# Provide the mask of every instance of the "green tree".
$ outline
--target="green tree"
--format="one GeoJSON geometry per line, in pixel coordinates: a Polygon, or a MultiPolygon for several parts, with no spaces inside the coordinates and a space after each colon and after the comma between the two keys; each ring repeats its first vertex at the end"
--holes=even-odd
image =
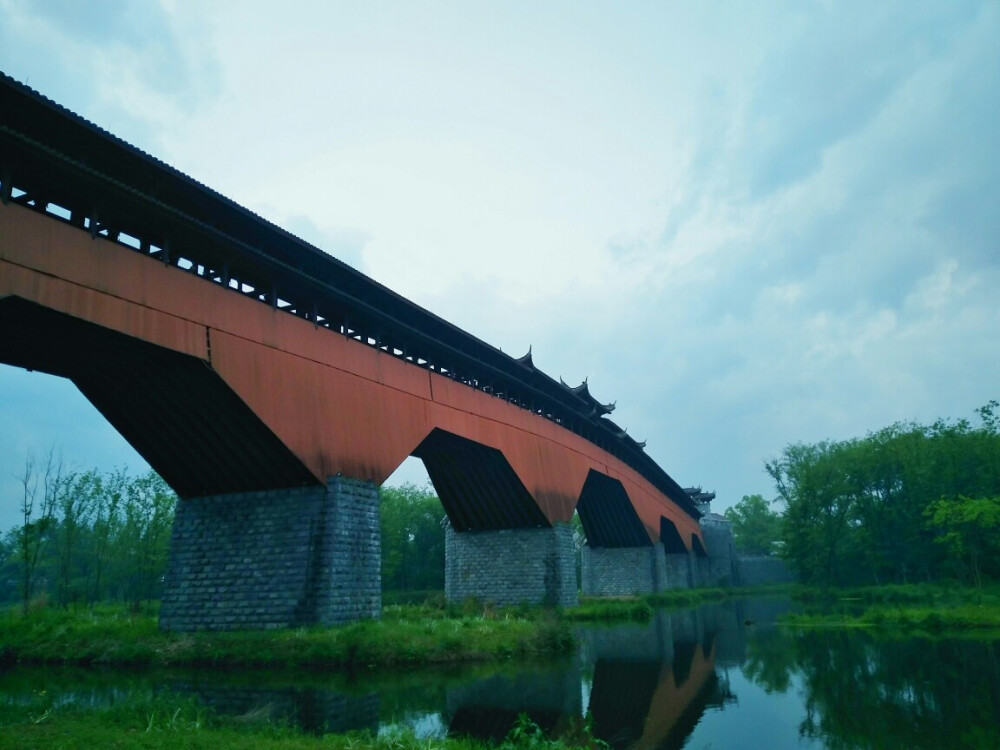
{"type": "Polygon", "coordinates": [[[95,504],[92,518],[90,563],[87,576],[88,584],[88,602],[93,603],[104,598],[107,584],[106,575],[112,556],[113,540],[120,525],[120,510],[129,480],[124,470],[117,470],[109,474],[97,478],[93,490],[95,494],[95,504]]]}
{"type": "Polygon", "coordinates": [[[444,589],[444,512],[440,501],[430,489],[406,484],[400,487],[383,487],[380,491],[380,519],[382,554],[382,587],[384,591],[444,589]]]}
{"type": "Polygon", "coordinates": [[[18,561],[18,538],[19,527],[14,527],[5,532],[0,539],[0,604],[4,604],[18,600],[19,595],[19,583],[20,577],[18,561]]]}
{"type": "Polygon", "coordinates": [[[17,546],[20,564],[20,585],[23,610],[27,613],[30,602],[36,592],[39,568],[43,561],[54,521],[54,512],[63,483],[61,460],[51,448],[47,453],[44,467],[38,467],[32,455],[28,454],[20,481],[22,486],[21,515],[22,521],[17,536],[17,546]]]}
{"type": "Polygon", "coordinates": [[[956,499],[941,498],[927,507],[924,514],[927,518],[928,526],[941,533],[936,541],[944,545],[967,564],[974,584],[978,588],[982,587],[981,563],[992,552],[1000,551],[1000,534],[1000,497],[974,498],[961,496],[956,499]]]}
{"type": "Polygon", "coordinates": [[[783,530],[784,554],[798,571],[803,581],[831,585],[845,582],[845,572],[852,568],[847,562],[851,547],[849,540],[852,500],[843,458],[850,445],[823,442],[815,445],[800,444],[787,447],[781,458],[765,465],[775,482],[779,498],[786,506],[783,530]]]}
{"type": "Polygon", "coordinates": [[[56,537],[58,560],[58,584],[57,599],[60,605],[67,606],[70,602],[79,598],[85,593],[79,589],[77,572],[81,566],[79,550],[81,541],[86,533],[95,502],[95,492],[99,479],[99,474],[95,471],[89,471],[82,474],[73,474],[68,476],[58,499],[59,522],[56,537]]]}
{"type": "Polygon", "coordinates": [[[748,554],[766,555],[771,554],[774,543],[780,541],[782,517],[771,509],[770,505],[760,494],[754,495],[744,495],[740,501],[733,506],[725,510],[724,515],[731,522],[735,546],[748,554]]]}
{"type": "Polygon", "coordinates": [[[159,595],[159,585],[165,566],[176,496],[158,475],[152,472],[132,479],[123,470],[104,475],[94,471],[66,475],[51,451],[43,465],[29,456],[22,476],[21,523],[4,534],[0,548],[0,601],[18,596],[26,610],[32,598],[45,592],[64,605],[85,596],[88,602],[111,599],[126,600],[132,607],[159,595]]]}
{"type": "Polygon", "coordinates": [[[1000,496],[1000,434],[997,430],[996,401],[979,410],[981,425],[977,427],[966,420],[939,420],[929,425],[897,423],[859,439],[787,446],[780,457],[765,464],[785,508],[783,529],[784,552],[804,582],[824,584],[875,583],[895,580],[905,582],[918,577],[928,580],[948,574],[956,559],[954,545],[933,543],[935,538],[948,532],[928,526],[925,509],[942,498],[954,501],[963,496],[985,498],[1000,496]]]}
{"type": "Polygon", "coordinates": [[[142,601],[155,598],[159,579],[165,567],[176,498],[175,494],[155,472],[150,472],[127,483],[121,508],[121,518],[113,548],[116,554],[115,567],[118,577],[117,585],[132,608],[137,609],[142,601]]]}

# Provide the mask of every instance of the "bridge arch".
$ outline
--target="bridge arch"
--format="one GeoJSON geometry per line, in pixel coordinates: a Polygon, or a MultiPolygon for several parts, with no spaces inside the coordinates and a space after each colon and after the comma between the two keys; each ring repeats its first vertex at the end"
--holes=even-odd
{"type": "Polygon", "coordinates": [[[590,546],[604,548],[643,547],[652,545],[648,532],[635,510],[621,481],[591,469],[583,486],[577,508],[585,535],[590,546]]]}
{"type": "Polygon", "coordinates": [[[507,460],[500,451],[435,427],[412,454],[423,461],[429,477],[441,501],[452,528],[457,532],[546,527],[551,525],[507,460]]]}
{"type": "Polygon", "coordinates": [[[688,550],[674,522],[665,517],[661,517],[661,523],[660,540],[666,554],[686,554],[688,550]]]}

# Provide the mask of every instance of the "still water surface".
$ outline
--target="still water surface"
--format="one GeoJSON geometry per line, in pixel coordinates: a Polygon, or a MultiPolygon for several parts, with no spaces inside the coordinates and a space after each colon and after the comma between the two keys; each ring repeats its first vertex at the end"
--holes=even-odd
{"type": "Polygon", "coordinates": [[[579,629],[580,650],[570,658],[548,663],[513,663],[461,669],[420,669],[403,673],[347,674],[195,671],[130,672],[107,670],[20,668],[0,674],[0,700],[27,702],[34,691],[46,690],[56,701],[103,705],[137,693],[141,696],[167,690],[192,695],[221,714],[284,717],[310,733],[359,729],[385,732],[407,725],[423,736],[470,735],[486,739],[503,739],[523,712],[553,736],[579,736],[588,713],[594,735],[616,748],[728,748],[781,750],[785,748],[1000,748],[1000,640],[881,637],[852,630],[797,631],[774,625],[775,617],[791,605],[778,599],[750,599],[657,615],[650,623],[579,629]]]}

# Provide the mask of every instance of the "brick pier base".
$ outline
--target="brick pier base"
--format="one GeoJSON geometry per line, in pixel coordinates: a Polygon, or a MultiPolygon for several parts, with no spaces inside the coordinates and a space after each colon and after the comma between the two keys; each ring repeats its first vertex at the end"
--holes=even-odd
{"type": "Polygon", "coordinates": [[[160,613],[160,629],[177,631],[257,629],[340,624],[381,615],[378,489],[375,484],[338,476],[330,478],[326,486],[212,496],[179,501],[176,511],[160,613]]]}
{"type": "Polygon", "coordinates": [[[661,592],[668,587],[666,559],[661,545],[641,547],[605,548],[587,546],[583,548],[581,563],[582,593],[588,596],[620,596],[661,592]]]}
{"type": "Polygon", "coordinates": [[[695,572],[696,564],[693,553],[683,552],[685,553],[669,553],[664,555],[666,571],[666,589],[684,589],[697,587],[698,583],[695,579],[695,572]]]}
{"type": "Polygon", "coordinates": [[[576,606],[578,601],[572,529],[569,524],[557,524],[550,528],[455,532],[451,527],[446,530],[446,564],[445,587],[447,600],[460,602],[470,597],[502,605],[533,604],[548,604],[566,607],[576,606]]]}

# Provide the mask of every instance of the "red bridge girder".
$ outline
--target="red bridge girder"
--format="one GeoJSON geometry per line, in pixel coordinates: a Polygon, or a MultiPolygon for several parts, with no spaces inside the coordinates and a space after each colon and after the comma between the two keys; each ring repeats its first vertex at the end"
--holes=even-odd
{"type": "MultiPolygon", "coordinates": [[[[685,540],[700,536],[699,524],[642,476],[619,459],[554,422],[494,396],[228,290],[185,271],[14,203],[0,207],[0,304],[13,297],[101,330],[175,354],[178,374],[192,369],[178,364],[199,362],[206,366],[204,390],[212,404],[230,397],[227,390],[258,419],[235,420],[233,429],[267,432],[297,460],[281,458],[294,480],[320,482],[337,473],[381,484],[436,429],[499,450],[549,523],[570,521],[590,470],[620,481],[651,542],[658,542],[662,518],[671,519],[685,540]]],[[[78,362],[36,367],[82,381],[81,367],[90,372],[91,391],[80,381],[81,388],[155,468],[163,463],[162,445],[141,436],[143,425],[120,426],[126,415],[101,402],[114,398],[114,387],[100,396],[101,368],[78,362]]],[[[137,369],[132,386],[142,398],[163,399],[170,382],[150,383],[141,371],[145,358],[136,349],[128,361],[137,369]]],[[[192,434],[219,426],[178,401],[192,434]]],[[[211,492],[245,490],[246,477],[231,469],[236,476],[221,476],[211,492]]],[[[58,339],[35,343],[35,349],[56,349],[69,343],[58,339]]],[[[30,366],[7,356],[10,364],[30,366]]]]}

